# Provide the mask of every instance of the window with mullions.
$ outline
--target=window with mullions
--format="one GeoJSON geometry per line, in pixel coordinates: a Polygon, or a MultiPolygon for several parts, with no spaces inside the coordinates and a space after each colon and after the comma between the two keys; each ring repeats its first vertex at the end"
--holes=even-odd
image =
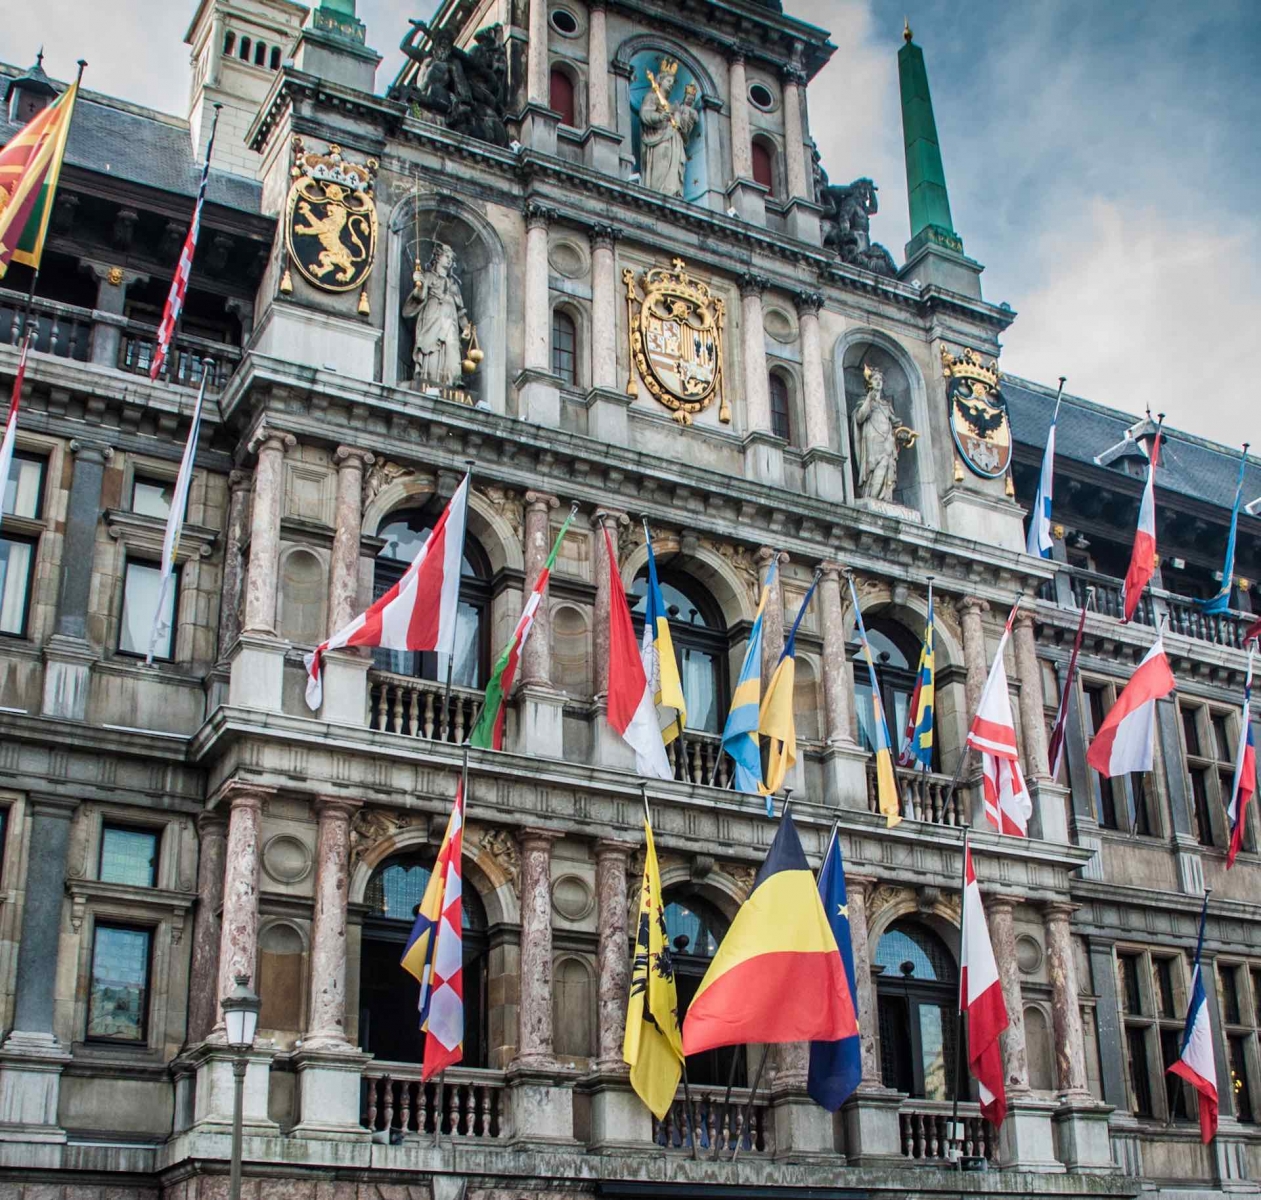
{"type": "Polygon", "coordinates": [[[98,878],[103,882],[117,883],[150,888],[155,886],[160,839],[155,830],[105,825],[102,830],[98,872],[98,878]]]}
{"type": "Polygon", "coordinates": [[[786,441],[791,442],[791,422],[789,385],[783,373],[777,370],[770,372],[768,379],[771,426],[772,433],[786,441]]]}
{"type": "Polygon", "coordinates": [[[150,929],[97,921],[94,929],[86,1033],[87,1040],[143,1044],[147,1037],[149,985],[152,933],[150,929]]]}
{"type": "Polygon", "coordinates": [[[912,921],[897,921],[880,939],[873,963],[878,972],[877,995],[882,1077],[885,1086],[918,1098],[941,1101],[954,1099],[956,1056],[958,973],[954,958],[940,937],[926,926],[912,921]]]}
{"type": "MultiPolygon", "coordinates": [[[[875,661],[877,679],[895,760],[900,752],[918,667],[922,635],[917,636],[899,622],[877,617],[866,622],[868,638],[875,661]]],[[[855,639],[846,650],[854,665],[855,697],[860,745],[871,752],[875,749],[875,719],[866,661],[859,642],[855,639]]],[[[933,769],[937,771],[939,751],[938,739],[934,738],[933,769]]],[[[940,650],[936,667],[941,668],[940,650]]]]}
{"type": "Polygon", "coordinates": [[[1168,1074],[1166,1068],[1179,1057],[1185,1014],[1185,991],[1183,986],[1182,959],[1128,950],[1117,953],[1118,992],[1124,1029],[1131,1113],[1135,1116],[1167,1121],[1190,1121],[1198,1111],[1187,1085],[1177,1076],[1168,1074]]]}
{"type": "MultiPolygon", "coordinates": [[[[451,678],[456,687],[482,688],[488,676],[491,590],[491,572],[488,558],[473,538],[467,536],[461,573],[460,590],[451,678]]],[[[442,510],[442,503],[436,501],[427,507],[394,512],[378,533],[387,542],[377,556],[374,578],[374,601],[382,596],[399,581],[426,541],[442,510]]],[[[373,653],[374,665],[380,669],[445,684],[447,663],[439,663],[437,653],[375,649],[373,653]]]]}
{"type": "MultiPolygon", "coordinates": [[[[1239,719],[1234,711],[1213,708],[1201,703],[1182,701],[1180,707],[1182,738],[1198,840],[1204,846],[1225,846],[1229,840],[1227,811],[1233,783],[1235,741],[1239,719]]],[[[1244,831],[1244,846],[1251,850],[1256,844],[1247,825],[1244,831]]]]}
{"type": "Polygon", "coordinates": [[[1261,969],[1238,963],[1223,962],[1219,959],[1217,963],[1221,1019],[1225,1038],[1235,1117],[1241,1124],[1256,1124],[1255,1112],[1254,1081],[1257,1077],[1258,1027],[1261,1023],[1261,969]]]}
{"type": "MultiPolygon", "coordinates": [[[[1139,772],[1108,779],[1091,768],[1089,772],[1095,816],[1100,828],[1131,832],[1144,836],[1152,836],[1155,830],[1152,813],[1153,791],[1149,774],[1139,772]]],[[[1118,694],[1116,686],[1109,683],[1083,680],[1082,685],[1082,718],[1088,744],[1101,726],[1118,694]]]]}
{"type": "Polygon", "coordinates": [[[555,309],[552,315],[552,372],[570,386],[576,385],[577,379],[576,363],[577,359],[577,334],[575,322],[569,314],[560,309],[555,309]]]}

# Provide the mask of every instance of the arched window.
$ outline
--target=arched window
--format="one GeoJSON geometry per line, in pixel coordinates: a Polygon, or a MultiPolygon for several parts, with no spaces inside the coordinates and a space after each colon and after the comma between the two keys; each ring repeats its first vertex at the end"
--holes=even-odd
{"type": "Polygon", "coordinates": [[[572,127],[577,127],[575,92],[573,81],[563,69],[554,67],[550,73],[549,107],[560,114],[562,124],[572,127]]]}
{"type": "Polygon", "coordinates": [[[755,182],[766,187],[771,197],[775,196],[774,185],[774,159],[772,151],[762,139],[756,139],[752,141],[751,152],[753,178],[755,182]]]}
{"type": "MultiPolygon", "coordinates": [[[[460,596],[451,679],[456,686],[482,688],[488,676],[491,587],[489,560],[470,536],[466,541],[460,586],[460,596]]],[[[426,540],[441,511],[441,502],[433,501],[428,506],[394,512],[378,532],[386,544],[377,556],[374,579],[374,598],[379,598],[397,583],[426,540]]],[[[446,663],[438,663],[436,653],[383,650],[374,650],[374,664],[380,669],[433,681],[445,682],[446,663]]]]}
{"type": "Polygon", "coordinates": [[[236,41],[236,35],[234,31],[226,31],[223,48],[223,53],[226,57],[232,55],[235,49],[236,41]]]}
{"type": "Polygon", "coordinates": [[[270,61],[269,65],[272,70],[279,70],[281,63],[281,51],[279,46],[272,48],[270,55],[270,61]]]}
{"type": "Polygon", "coordinates": [[[956,1059],[958,971],[953,957],[941,938],[924,924],[900,919],[880,939],[873,962],[878,974],[877,993],[882,1075],[885,1086],[919,1098],[940,1101],[953,1100],[956,1059]]]}
{"type": "MultiPolygon", "coordinates": [[[[721,612],[712,598],[698,583],[682,573],[659,569],[659,580],[670,623],[687,710],[687,729],[699,732],[719,733],[726,715],[728,639],[721,612]]],[[[637,634],[642,634],[647,584],[646,568],[633,584],[635,600],[632,612],[637,634]]]]}
{"type": "Polygon", "coordinates": [[[250,38],[247,36],[241,38],[240,45],[240,58],[244,61],[249,62],[252,43],[250,38]]]}
{"type": "Polygon", "coordinates": [[[266,61],[266,45],[260,41],[256,44],[254,58],[254,64],[260,66],[264,66],[266,61]]]}
{"type": "MultiPolygon", "coordinates": [[[[730,923],[713,904],[688,889],[669,889],[663,897],[665,923],[673,954],[680,1021],[684,1016],[730,923]]],[[[734,1087],[747,1087],[747,1054],[744,1046],[722,1048],[688,1057],[688,1070],[690,1083],[725,1087],[731,1077],[733,1059],[735,1064],[734,1087]]]]}
{"type": "Polygon", "coordinates": [[[560,308],[552,310],[552,372],[572,387],[577,383],[577,335],[575,322],[571,316],[560,308]]]}
{"type": "MultiPolygon", "coordinates": [[[[378,1061],[416,1063],[423,1061],[424,1036],[417,1026],[418,983],[399,966],[415,914],[431,875],[434,854],[402,854],[388,860],[373,873],[364,895],[366,907],[361,944],[359,1017],[359,1046],[375,1055],[378,1061]]],[[[486,914],[477,892],[466,882],[462,895],[464,1012],[465,1018],[464,1067],[487,1066],[487,1013],[486,992],[488,943],[486,914]]]]}
{"type": "Polygon", "coordinates": [[[791,424],[789,390],[788,382],[781,371],[776,370],[769,373],[769,389],[771,424],[771,432],[787,441],[791,442],[791,424]]]}
{"type": "MultiPolygon", "coordinates": [[[[875,662],[877,678],[895,759],[900,750],[919,661],[920,639],[898,622],[877,616],[866,620],[868,637],[875,662]]],[[[860,745],[874,751],[875,743],[873,706],[864,657],[856,638],[848,648],[855,666],[855,693],[860,745]]],[[[935,737],[933,770],[938,768],[939,743],[935,737]]],[[[938,649],[937,668],[943,666],[938,649]]]]}

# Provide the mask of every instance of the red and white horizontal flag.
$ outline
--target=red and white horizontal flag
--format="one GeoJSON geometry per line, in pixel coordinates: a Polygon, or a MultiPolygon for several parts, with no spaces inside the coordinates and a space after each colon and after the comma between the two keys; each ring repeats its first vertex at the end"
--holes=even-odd
{"type": "Polygon", "coordinates": [[[1161,444],[1161,432],[1158,426],[1151,448],[1148,474],[1140,506],[1138,521],[1130,564],[1122,588],[1123,611],[1122,622],[1129,622],[1133,617],[1143,593],[1155,572],[1157,561],[1154,479],[1155,470],[1158,464],[1161,444]]]}
{"type": "Polygon", "coordinates": [[[981,1112],[996,1128],[1002,1125],[1006,1111],[1003,1063],[999,1038],[1009,1022],[970,848],[965,842],[965,857],[962,926],[960,1008],[968,1017],[967,1041],[969,1068],[978,1085],[981,1112]]]}
{"type": "Polygon", "coordinates": [[[0,501],[7,486],[12,464],[22,388],[23,387],[31,335],[29,330],[23,340],[22,347],[12,391],[9,411],[0,448],[0,501]]]}
{"type": "Polygon", "coordinates": [[[634,632],[629,608],[617,563],[617,554],[607,528],[604,533],[610,577],[610,617],[608,675],[607,718],[610,724],[635,752],[638,774],[661,779],[673,779],[657,713],[654,690],[650,687],[634,632]]]}
{"type": "Polygon", "coordinates": [[[464,548],[470,477],[467,473],[419,552],[400,580],[371,606],[320,645],[305,660],[307,670],[306,703],[313,712],[322,704],[322,658],[326,651],[350,647],[380,648],[403,651],[438,651],[442,668],[454,652],[458,613],[459,587],[464,548]]]}
{"type": "Polygon", "coordinates": [[[1175,681],[1164,650],[1162,636],[1159,636],[1137,668],[1105,718],[1087,752],[1087,762],[1107,778],[1135,772],[1147,772],[1152,769],[1155,737],[1155,703],[1175,690],[1175,681]]]}

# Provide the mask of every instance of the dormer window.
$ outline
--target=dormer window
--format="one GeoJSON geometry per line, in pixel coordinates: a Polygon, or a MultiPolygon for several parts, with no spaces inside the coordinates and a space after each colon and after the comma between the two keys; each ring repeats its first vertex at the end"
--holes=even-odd
{"type": "Polygon", "coordinates": [[[26,124],[49,104],[57,95],[57,91],[42,68],[43,53],[41,49],[35,64],[24,74],[10,81],[5,96],[9,122],[17,124],[26,124]]]}

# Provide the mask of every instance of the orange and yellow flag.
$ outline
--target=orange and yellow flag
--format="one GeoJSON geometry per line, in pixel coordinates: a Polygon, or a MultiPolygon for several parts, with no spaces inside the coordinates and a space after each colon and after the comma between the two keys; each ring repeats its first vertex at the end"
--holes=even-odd
{"type": "Polygon", "coordinates": [[[40,112],[0,150],[0,280],[4,277],[12,260],[39,269],[78,89],[78,82],[70,86],[51,104],[40,112]]]}

